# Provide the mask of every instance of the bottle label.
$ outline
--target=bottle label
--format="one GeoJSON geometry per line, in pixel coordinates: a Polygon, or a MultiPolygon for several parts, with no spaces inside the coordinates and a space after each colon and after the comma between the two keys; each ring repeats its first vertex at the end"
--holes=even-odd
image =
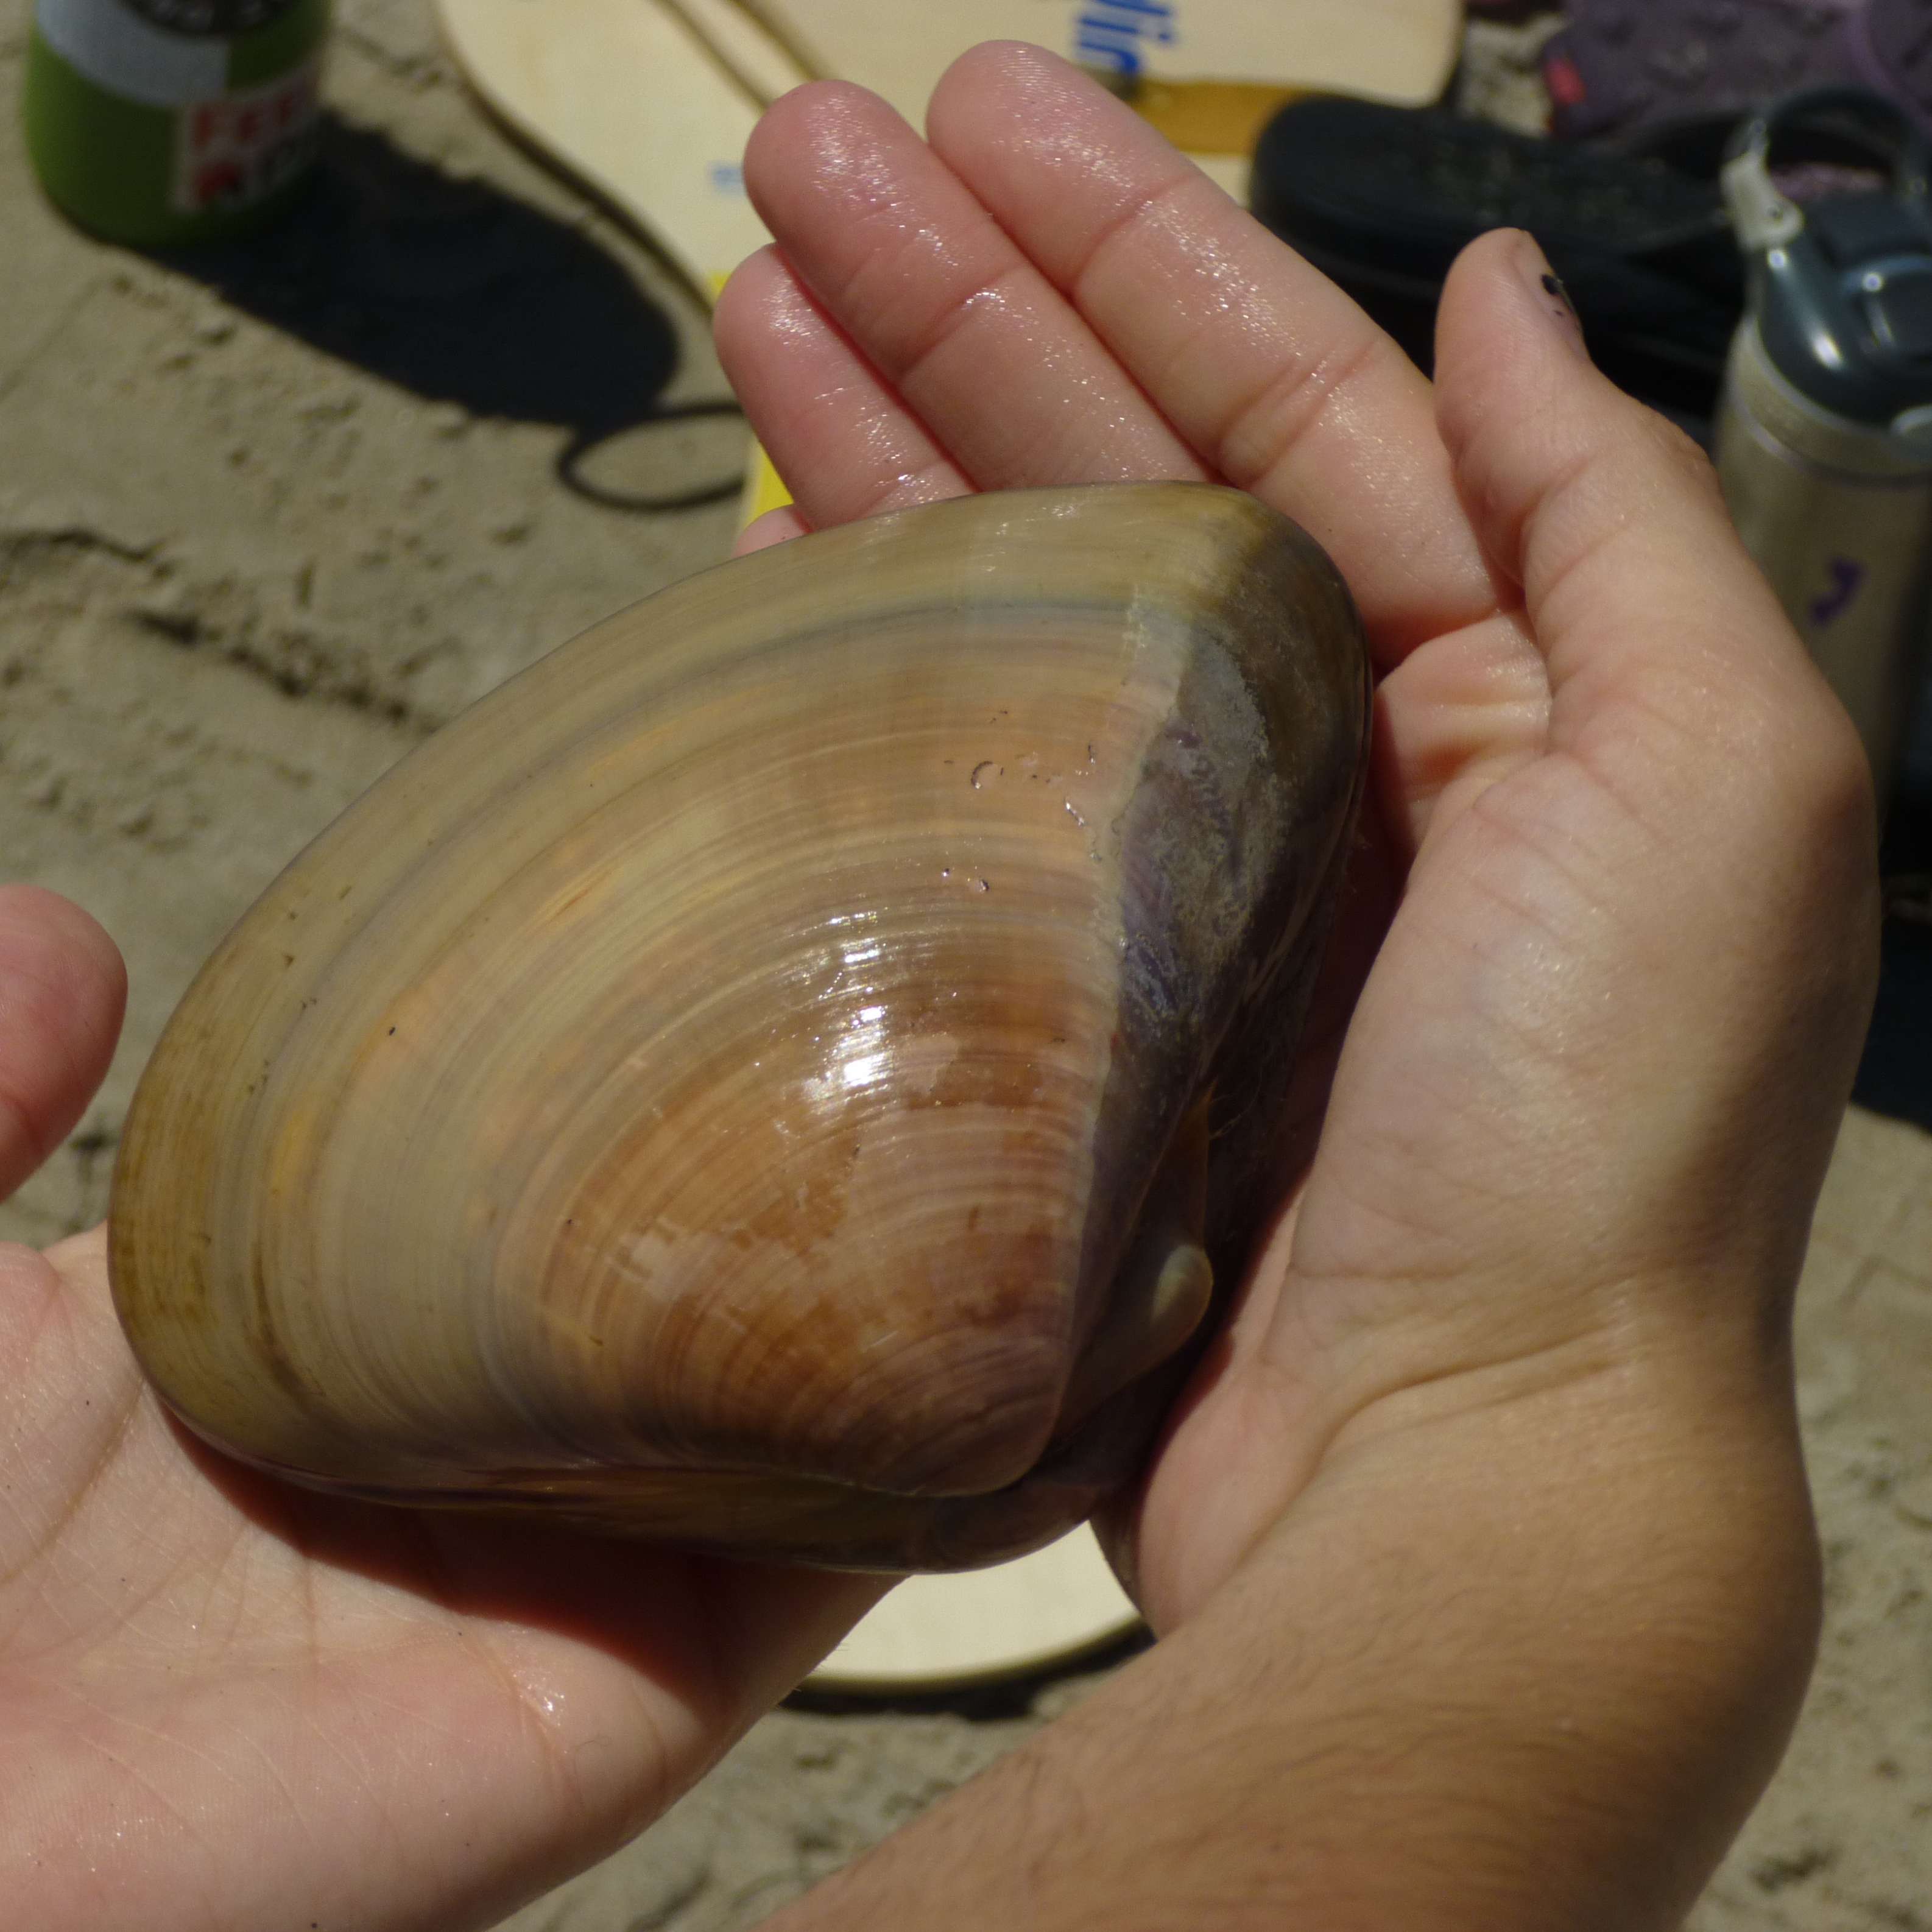
{"type": "MultiPolygon", "coordinates": [[[[189,218],[238,212],[266,197],[301,172],[311,157],[319,123],[321,50],[317,34],[286,33],[290,16],[303,0],[36,0],[35,24],[50,52],[86,82],[155,122],[157,138],[140,136],[138,146],[148,186],[140,189],[128,176],[127,193],[142,194],[157,214],[189,218]],[[264,60],[280,38],[292,43],[264,60]]],[[[72,166],[97,178],[118,166],[132,123],[104,116],[90,122],[70,110],[62,138],[72,166]]]]}
{"type": "Polygon", "coordinates": [[[178,116],[170,203],[180,214],[196,214],[248,206],[274,191],[307,164],[314,140],[320,109],[320,60],[312,59],[272,83],[186,104],[178,116]]]}

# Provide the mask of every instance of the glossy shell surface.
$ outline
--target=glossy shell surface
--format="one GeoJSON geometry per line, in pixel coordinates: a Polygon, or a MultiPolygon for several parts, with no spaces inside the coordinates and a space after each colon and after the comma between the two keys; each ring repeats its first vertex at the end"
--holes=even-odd
{"type": "Polygon", "coordinates": [[[986,495],[844,526],[706,572],[597,626],[497,691],[407,758],[292,862],[211,958],[171,1022],[136,1094],[116,1173],[110,1249],[117,1306],[146,1371],[193,1429],[244,1460],[316,1485],[403,1502],[531,1507],[685,1544],[872,1568],[950,1567],[991,1561],[1046,1540],[1132,1472],[1202,1330],[1211,1275],[1227,1281],[1253,1232],[1272,1112],[1351,836],[1367,731],[1368,674],[1354,610],[1330,565],[1305,535],[1240,494],[1178,484],[986,495]]]}

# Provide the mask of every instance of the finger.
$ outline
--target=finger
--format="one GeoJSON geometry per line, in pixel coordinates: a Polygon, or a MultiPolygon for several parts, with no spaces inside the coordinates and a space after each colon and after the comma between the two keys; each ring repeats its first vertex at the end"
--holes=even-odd
{"type": "MultiPolygon", "coordinates": [[[[934,152],[1075,308],[1208,467],[1300,521],[1325,545],[1352,584],[1385,663],[1439,629],[1473,621],[1492,606],[1490,578],[1462,512],[1434,427],[1428,381],[1344,294],[1246,214],[1130,110],[1068,64],[1035,46],[994,43],[963,56],[939,83],[928,117],[934,152]]],[[[943,438],[947,423],[927,417],[943,438]]]]}
{"type": "Polygon", "coordinates": [[[906,124],[878,98],[852,86],[829,83],[802,88],[783,98],[764,116],[746,150],[746,178],[751,197],[796,274],[863,356],[975,485],[991,488],[1144,478],[1201,478],[1204,468],[1048,281],[906,124]]]}
{"type": "Polygon", "coordinates": [[[1528,235],[1507,230],[1472,244],[1448,279],[1438,325],[1438,416],[1466,502],[1498,568],[1520,586],[1530,626],[1548,668],[1552,748],[1585,754],[1603,771],[1612,752],[1635,803],[1669,765],[1703,783],[1724,764],[1785,780],[1816,758],[1842,756],[1846,730],[1761,574],[1738,543],[1708,462],[1680,433],[1618,391],[1589,364],[1574,316],[1541,252],[1528,235]]]}
{"type": "Polygon", "coordinates": [[[0,1198],[9,1194],[40,1166],[71,1129],[104,1078],[118,1036],[125,1000],[125,970],[112,940],[91,917],[65,899],[36,887],[0,886],[0,1198]]]}
{"type": "Polygon", "coordinates": [[[752,425],[810,526],[820,528],[968,492],[971,485],[927,431],[812,299],[775,249],[765,249],[742,265],[721,294],[713,323],[720,361],[752,425]]]}

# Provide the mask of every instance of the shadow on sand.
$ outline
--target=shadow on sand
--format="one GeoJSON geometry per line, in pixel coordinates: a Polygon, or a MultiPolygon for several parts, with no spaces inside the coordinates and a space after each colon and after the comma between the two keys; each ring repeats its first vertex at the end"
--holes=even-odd
{"type": "Polygon", "coordinates": [[[567,436],[556,467],[564,485],[611,508],[659,512],[698,507],[732,496],[740,485],[737,474],[664,495],[632,495],[596,484],[585,474],[585,460],[600,443],[646,425],[739,413],[730,400],[664,406],[659,399],[677,368],[677,339],[670,322],[617,262],[576,229],[480,181],[458,178],[400,149],[381,134],[325,115],[314,181],[289,218],[255,237],[215,247],[155,251],[154,258],[218,292],[226,302],[328,354],[430,400],[454,404],[472,416],[558,426],[567,436]]]}

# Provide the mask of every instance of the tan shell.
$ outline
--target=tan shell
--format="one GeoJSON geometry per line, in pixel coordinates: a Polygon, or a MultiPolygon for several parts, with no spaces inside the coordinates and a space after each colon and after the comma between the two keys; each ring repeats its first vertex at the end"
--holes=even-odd
{"type": "Polygon", "coordinates": [[[1230,1273],[1251,1236],[1270,1115],[1351,832],[1366,733],[1368,678],[1354,613],[1332,566],[1304,534],[1242,494],[1178,484],[980,496],[816,535],[695,576],[596,628],[488,698],[403,762],[295,860],[217,951],[172,1018],[139,1088],[115,1176],[111,1267],[120,1315],[147,1373],[190,1426],[239,1457],[314,1484],[403,1502],[532,1505],[684,1543],[870,1568],[954,1567],[1006,1556],[1057,1534],[1132,1470],[1172,1390],[1216,1269],[1230,1273]]]}

